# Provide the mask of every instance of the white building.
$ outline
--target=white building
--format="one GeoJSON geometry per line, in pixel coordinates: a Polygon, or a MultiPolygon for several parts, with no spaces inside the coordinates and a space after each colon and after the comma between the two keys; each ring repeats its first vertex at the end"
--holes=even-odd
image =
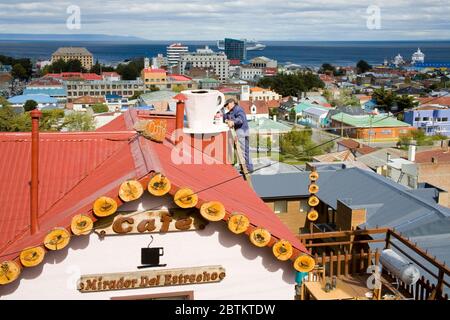
{"type": "Polygon", "coordinates": [[[162,54],[158,54],[157,56],[152,58],[152,64],[151,62],[152,67],[158,69],[168,66],[168,58],[164,57],[162,54]]]}
{"type": "Polygon", "coordinates": [[[278,64],[277,61],[263,56],[259,57],[257,57],[250,60],[250,64],[254,67],[259,68],[277,68],[278,64]]]}
{"type": "Polygon", "coordinates": [[[229,67],[230,63],[226,55],[222,52],[218,53],[214,52],[207,47],[203,49],[198,49],[195,53],[191,53],[183,54],[180,58],[180,73],[185,74],[192,68],[213,68],[216,74],[219,78],[219,80],[224,81],[229,78],[229,67]]]}
{"type": "Polygon", "coordinates": [[[249,81],[255,81],[259,79],[259,78],[263,76],[263,69],[249,66],[241,66],[239,67],[238,68],[238,75],[239,79],[249,81]]]}
{"type": "Polygon", "coordinates": [[[254,87],[250,89],[250,100],[257,101],[264,101],[279,100],[283,97],[277,93],[276,92],[269,89],[262,88],[258,87],[254,87]]]}
{"type": "Polygon", "coordinates": [[[166,48],[167,52],[167,56],[168,64],[171,67],[177,66],[180,60],[180,56],[183,54],[188,53],[189,49],[187,46],[184,46],[180,43],[175,43],[170,45],[166,48]]]}
{"type": "Polygon", "coordinates": [[[412,63],[424,63],[425,59],[425,54],[422,52],[421,51],[419,47],[418,49],[414,54],[413,52],[412,59],[412,63]]]}

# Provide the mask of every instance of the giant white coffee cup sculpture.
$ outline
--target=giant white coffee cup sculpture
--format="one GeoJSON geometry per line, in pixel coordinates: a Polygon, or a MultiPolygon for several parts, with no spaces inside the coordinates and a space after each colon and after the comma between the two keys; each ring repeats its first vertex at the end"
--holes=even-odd
{"type": "Polygon", "coordinates": [[[190,90],[180,92],[187,97],[185,104],[188,127],[184,129],[184,133],[199,134],[211,134],[223,132],[229,130],[225,123],[215,124],[214,121],[215,115],[224,107],[225,97],[222,93],[216,90],[206,90],[200,89],[198,90],[190,90]]]}

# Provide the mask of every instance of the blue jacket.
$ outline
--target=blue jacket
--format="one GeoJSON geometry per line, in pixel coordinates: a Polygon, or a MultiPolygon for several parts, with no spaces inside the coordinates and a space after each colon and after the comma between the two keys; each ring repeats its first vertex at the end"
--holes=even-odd
{"type": "Polygon", "coordinates": [[[236,105],[232,110],[227,113],[225,113],[224,118],[226,120],[232,120],[234,123],[234,128],[235,128],[238,135],[243,136],[249,136],[249,128],[248,124],[247,117],[243,109],[243,108],[238,105],[236,105]]]}

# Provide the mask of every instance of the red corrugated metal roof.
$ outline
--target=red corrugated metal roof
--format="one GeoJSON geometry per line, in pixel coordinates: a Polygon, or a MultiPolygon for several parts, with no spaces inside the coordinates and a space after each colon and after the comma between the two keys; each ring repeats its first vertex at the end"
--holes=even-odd
{"type": "MultiPolygon", "coordinates": [[[[95,133],[44,133],[40,134],[39,209],[39,218],[42,231],[46,232],[53,227],[62,225],[58,224],[49,226],[49,222],[56,218],[66,209],[75,205],[86,197],[105,184],[125,175],[134,169],[134,162],[130,152],[129,139],[135,136],[134,132],[117,133],[111,132],[95,133]],[[117,166],[112,170],[102,170],[107,166],[117,166]]],[[[31,137],[29,133],[0,133],[0,147],[2,151],[0,155],[0,191],[2,195],[0,202],[2,209],[0,216],[0,252],[5,253],[11,252],[20,247],[18,240],[29,238],[29,227],[30,203],[29,194],[31,137]]],[[[76,214],[75,210],[68,213],[72,216],[76,214]]],[[[38,239],[42,241],[44,234],[38,239]]]]}
{"type": "MultiPolygon", "coordinates": [[[[230,179],[238,176],[237,171],[229,164],[179,164],[172,161],[173,146],[168,140],[163,144],[156,143],[137,136],[134,131],[122,132],[99,131],[91,133],[42,133],[40,139],[40,172],[39,211],[40,231],[33,236],[29,235],[29,211],[30,133],[0,133],[0,148],[5,151],[0,154],[0,191],[2,195],[0,202],[2,209],[0,216],[0,251],[3,255],[11,253],[0,260],[14,259],[23,248],[42,244],[42,240],[48,231],[55,227],[69,227],[72,216],[82,213],[91,215],[92,205],[96,198],[105,195],[117,198],[118,189],[121,183],[128,179],[145,177],[151,170],[160,171],[167,175],[175,188],[189,185],[199,195],[200,202],[214,200],[222,201],[229,213],[236,211],[243,212],[247,215],[253,225],[263,227],[269,230],[275,238],[289,240],[297,250],[308,252],[295,236],[257,195],[242,178],[230,179]]],[[[134,110],[130,110],[116,120],[112,127],[131,129],[137,120],[153,116],[148,113],[139,113],[134,110]]],[[[175,119],[171,117],[165,117],[168,121],[168,135],[173,130],[175,119]]],[[[191,150],[189,159],[194,163],[195,154],[193,147],[184,145],[191,150]]]]}
{"type": "Polygon", "coordinates": [[[174,81],[185,81],[187,82],[192,81],[192,78],[182,75],[176,74],[175,74],[171,74],[167,76],[170,78],[174,81]]]}

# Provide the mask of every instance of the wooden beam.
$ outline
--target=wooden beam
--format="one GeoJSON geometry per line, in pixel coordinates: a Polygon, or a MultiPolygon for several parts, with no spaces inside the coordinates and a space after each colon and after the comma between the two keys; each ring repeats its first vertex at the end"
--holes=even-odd
{"type": "Polygon", "coordinates": [[[332,238],[345,237],[353,235],[363,235],[380,234],[385,233],[390,229],[388,228],[377,228],[377,229],[355,230],[340,231],[328,232],[322,232],[311,234],[302,234],[297,236],[298,240],[305,239],[317,239],[332,238]]]}
{"type": "Polygon", "coordinates": [[[384,242],[384,240],[382,239],[370,239],[368,240],[346,241],[334,242],[314,243],[309,243],[305,245],[307,248],[312,247],[338,246],[339,245],[358,244],[375,243],[384,242]]]}

